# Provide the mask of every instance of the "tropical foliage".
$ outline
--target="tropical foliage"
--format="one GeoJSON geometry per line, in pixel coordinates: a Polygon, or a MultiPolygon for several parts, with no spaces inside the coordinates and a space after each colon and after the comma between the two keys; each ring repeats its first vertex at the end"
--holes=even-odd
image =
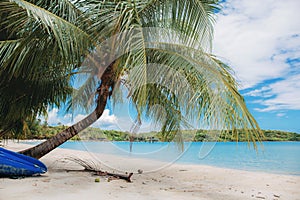
{"type": "MultiPolygon", "coordinates": [[[[39,120],[35,120],[34,122],[27,122],[29,130],[26,134],[22,133],[11,134],[7,134],[4,139],[8,139],[31,140],[43,140],[48,139],[52,137],[66,128],[67,127],[61,124],[57,126],[50,126],[46,123],[39,120]]],[[[71,140],[98,141],[130,141],[130,136],[132,136],[130,132],[119,131],[113,130],[102,130],[98,128],[93,127],[89,127],[84,130],[78,135],[72,138],[71,140]]],[[[209,130],[183,130],[182,133],[183,141],[193,141],[197,142],[206,141],[217,141],[221,142],[232,141],[247,141],[246,133],[241,129],[237,138],[233,135],[231,131],[225,132],[216,136],[212,137],[209,130]]],[[[292,132],[288,132],[276,130],[262,130],[265,136],[262,140],[265,141],[300,141],[300,134],[292,132]]],[[[162,132],[152,131],[154,132],[140,133],[134,136],[134,141],[144,142],[159,141],[172,141],[172,138],[164,138],[162,132]]]]}
{"type": "MultiPolygon", "coordinates": [[[[11,127],[17,122],[23,122],[40,114],[45,114],[50,105],[60,107],[63,102],[69,101],[69,109],[84,108],[88,111],[94,112],[82,121],[67,129],[50,142],[54,148],[75,135],[95,121],[101,116],[109,97],[116,103],[122,102],[122,89],[127,88],[128,95],[137,112],[135,130],[140,124],[143,117],[149,117],[162,127],[162,138],[173,138],[183,128],[190,128],[196,124],[201,127],[223,130],[234,130],[235,136],[241,129],[245,130],[247,141],[253,141],[263,135],[257,123],[247,109],[243,97],[239,94],[236,83],[230,68],[210,53],[213,31],[214,13],[219,9],[217,0],[141,0],[137,1],[65,0],[46,1],[42,0],[5,0],[0,2],[1,25],[4,38],[0,41],[0,95],[0,127],[4,130],[11,127]],[[82,74],[85,81],[81,86],[74,88],[72,82],[82,74]]],[[[34,151],[46,151],[40,155],[47,153],[46,145],[34,151]]]]}

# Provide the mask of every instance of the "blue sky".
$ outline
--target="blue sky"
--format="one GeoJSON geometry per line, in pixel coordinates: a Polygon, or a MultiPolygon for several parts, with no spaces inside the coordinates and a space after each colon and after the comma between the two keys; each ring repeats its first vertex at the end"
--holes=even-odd
{"type": "MultiPolygon", "coordinates": [[[[215,28],[215,36],[213,44],[213,53],[220,57],[234,69],[235,75],[240,85],[239,89],[245,98],[248,107],[260,125],[264,129],[271,129],[291,131],[300,133],[300,23],[299,0],[228,0],[222,3],[223,9],[217,16],[215,28]]],[[[101,119],[93,126],[109,129],[129,130],[132,125],[133,120],[128,114],[131,110],[125,102],[124,106],[116,108],[112,113],[110,104],[101,119]]],[[[48,121],[49,124],[56,124],[59,122],[70,125],[71,114],[66,115],[61,111],[54,109],[49,112],[48,121]]],[[[75,122],[81,119],[85,116],[80,114],[72,117],[75,122]]],[[[144,123],[144,129],[155,129],[147,123],[144,123]]]]}
{"type": "Polygon", "coordinates": [[[222,12],[218,14],[215,32],[214,49],[214,53],[224,58],[232,67],[240,84],[240,91],[244,96],[247,103],[248,107],[263,129],[275,129],[293,131],[300,133],[300,31],[300,14],[298,9],[300,6],[300,0],[250,0],[228,0],[223,3],[223,8],[222,12]]]}

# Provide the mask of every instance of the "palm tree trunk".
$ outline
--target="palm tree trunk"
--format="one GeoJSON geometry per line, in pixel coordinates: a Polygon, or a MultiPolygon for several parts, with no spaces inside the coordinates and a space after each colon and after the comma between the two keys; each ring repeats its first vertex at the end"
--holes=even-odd
{"type": "Polygon", "coordinates": [[[105,71],[101,78],[101,84],[97,91],[98,95],[97,100],[97,106],[95,110],[90,114],[82,120],[69,127],[63,131],[57,134],[51,138],[42,143],[38,145],[22,151],[20,153],[39,159],[62,144],[76,135],[81,131],[88,127],[100,118],[105,108],[109,94],[113,91],[108,91],[114,87],[112,87],[113,81],[113,67],[114,63],[112,63],[105,71]]]}
{"type": "Polygon", "coordinates": [[[7,127],[3,130],[0,131],[0,138],[5,136],[15,125],[13,122],[12,124],[7,127]]]}
{"type": "Polygon", "coordinates": [[[20,152],[21,153],[38,159],[45,155],[54,149],[73,137],[93,123],[98,119],[96,113],[96,111],[94,111],[84,119],[69,127],[63,131],[57,134],[51,138],[42,143],[38,145],[20,152]]]}

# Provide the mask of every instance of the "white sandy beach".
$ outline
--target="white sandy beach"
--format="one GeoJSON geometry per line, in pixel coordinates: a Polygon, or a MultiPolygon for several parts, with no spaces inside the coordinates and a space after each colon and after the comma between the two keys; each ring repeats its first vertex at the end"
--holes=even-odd
{"type": "MultiPolygon", "coordinates": [[[[262,173],[220,168],[200,165],[185,165],[173,164],[167,167],[149,172],[157,166],[161,166],[159,162],[139,159],[126,159],[115,156],[105,155],[101,155],[101,159],[105,161],[106,165],[100,165],[101,170],[114,171],[107,166],[116,166],[120,169],[127,169],[119,173],[133,172],[132,183],[128,183],[123,180],[113,180],[108,182],[107,177],[100,177],[100,182],[95,182],[95,178],[99,177],[90,172],[76,171],[83,169],[81,166],[66,159],[72,157],[80,158],[86,160],[96,160],[93,156],[86,152],[77,151],[62,149],[56,149],[41,159],[48,167],[48,172],[40,177],[32,177],[21,179],[16,179],[0,178],[0,200],[53,200],[61,199],[65,200],[104,199],[154,199],[152,200],[161,199],[180,200],[184,199],[195,200],[209,199],[214,200],[268,199],[277,200],[277,199],[292,200],[300,199],[300,177],[296,176],[262,173]],[[136,169],[141,169],[145,172],[139,175],[136,169]]],[[[27,148],[28,145],[10,142],[4,147],[16,151],[27,148]]]]}

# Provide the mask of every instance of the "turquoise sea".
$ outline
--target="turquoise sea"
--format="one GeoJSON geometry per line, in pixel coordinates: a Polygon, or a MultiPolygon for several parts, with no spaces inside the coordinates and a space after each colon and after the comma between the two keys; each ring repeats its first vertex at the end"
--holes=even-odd
{"type": "Polygon", "coordinates": [[[69,141],[59,147],[62,148],[88,151],[95,153],[102,153],[135,158],[144,158],[162,161],[170,163],[174,162],[187,164],[206,165],[244,170],[294,175],[300,175],[300,142],[263,142],[261,146],[258,142],[258,146],[257,150],[254,149],[251,143],[241,142],[196,142],[184,143],[184,151],[181,151],[180,147],[175,143],[157,142],[153,143],[143,142],[134,142],[132,145],[132,152],[130,152],[130,142],[113,142],[77,141],[69,141]]]}

